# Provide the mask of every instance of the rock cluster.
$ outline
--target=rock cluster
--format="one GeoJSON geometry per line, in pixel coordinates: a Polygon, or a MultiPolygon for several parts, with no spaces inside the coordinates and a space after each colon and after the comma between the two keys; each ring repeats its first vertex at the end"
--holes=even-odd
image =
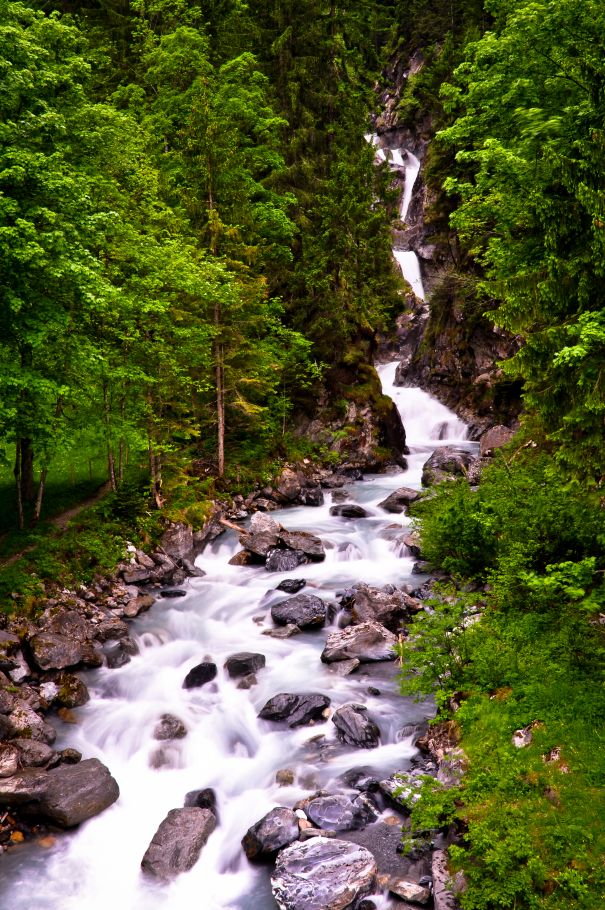
{"type": "Polygon", "coordinates": [[[240,532],[240,543],[243,548],[230,562],[235,565],[265,565],[266,571],[277,572],[291,571],[300,565],[325,560],[325,551],[320,538],[306,531],[289,531],[273,520],[270,516],[257,511],[252,517],[249,530],[240,532]]]}

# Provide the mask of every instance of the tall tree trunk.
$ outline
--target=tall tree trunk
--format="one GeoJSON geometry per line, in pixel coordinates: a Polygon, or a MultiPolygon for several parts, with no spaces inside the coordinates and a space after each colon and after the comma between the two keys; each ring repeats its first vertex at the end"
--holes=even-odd
{"type": "Polygon", "coordinates": [[[161,471],[161,456],[155,453],[151,438],[149,438],[148,448],[149,458],[149,464],[151,483],[151,496],[153,504],[158,510],[162,509],[164,502],[161,495],[162,478],[161,471]]]}
{"type": "Polygon", "coordinates": [[[115,459],[113,451],[109,444],[107,449],[108,463],[108,477],[112,491],[117,493],[117,485],[115,467],[115,459]]]}
{"type": "MultiPolygon", "coordinates": [[[[119,485],[122,485],[124,478],[124,458],[125,442],[122,434],[119,441],[118,456],[118,481],[119,485]]],[[[125,398],[123,395],[120,402],[120,413],[122,426],[121,430],[123,431],[123,427],[125,412],[125,398]]]]}
{"type": "MultiPolygon", "coordinates": [[[[216,395],[217,417],[217,432],[218,476],[223,477],[225,469],[225,420],[224,397],[224,352],[222,343],[217,339],[215,342],[215,373],[216,395]]],[[[215,328],[220,331],[221,314],[220,305],[216,302],[214,310],[215,328]]]]}
{"type": "Polygon", "coordinates": [[[108,477],[112,491],[117,493],[117,487],[115,467],[115,458],[111,439],[110,426],[110,409],[108,387],[107,380],[103,381],[103,422],[105,429],[107,443],[108,477]]]}
{"type": "Polygon", "coordinates": [[[21,476],[21,440],[17,440],[16,447],[16,451],[14,472],[17,502],[18,524],[20,530],[24,530],[24,517],[22,491],[21,476]]]}
{"type": "Polygon", "coordinates": [[[34,501],[36,493],[35,489],[34,468],[34,452],[32,442],[30,438],[22,438],[20,441],[20,476],[22,501],[25,503],[30,503],[34,501]]]}
{"type": "Polygon", "coordinates": [[[41,472],[40,478],[32,522],[32,526],[37,523],[40,519],[44,495],[45,493],[48,468],[44,467],[41,472]]]}

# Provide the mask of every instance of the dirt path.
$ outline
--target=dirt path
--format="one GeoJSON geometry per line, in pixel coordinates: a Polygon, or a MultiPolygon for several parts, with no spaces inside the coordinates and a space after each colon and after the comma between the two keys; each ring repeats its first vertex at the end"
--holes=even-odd
{"type": "MultiPolygon", "coordinates": [[[[84,510],[100,501],[111,489],[109,480],[101,486],[94,494],[78,504],[53,517],[49,520],[49,524],[61,531],[65,530],[69,522],[84,510]]],[[[4,569],[13,564],[25,555],[35,549],[36,544],[30,544],[12,555],[0,563],[0,570],[4,569]]]]}

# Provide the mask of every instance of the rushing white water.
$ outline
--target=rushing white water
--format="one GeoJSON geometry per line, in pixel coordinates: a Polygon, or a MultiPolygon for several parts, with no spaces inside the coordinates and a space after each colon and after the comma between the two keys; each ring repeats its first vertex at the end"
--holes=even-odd
{"type": "Polygon", "coordinates": [[[404,192],[402,198],[400,210],[400,217],[401,221],[405,222],[412,198],[414,186],[418,176],[420,168],[420,160],[408,150],[406,150],[404,192]]]}
{"type": "Polygon", "coordinates": [[[415,252],[411,251],[393,250],[393,255],[400,267],[404,277],[418,298],[425,301],[426,297],[422,280],[419,261],[415,252]]]}
{"type": "MultiPolygon", "coordinates": [[[[386,776],[404,767],[414,753],[411,739],[400,731],[431,713],[432,708],[398,696],[394,664],[365,665],[350,677],[342,678],[319,660],[328,629],[281,641],[262,634],[273,626],[267,607],[285,595],[274,588],[286,575],[227,565],[238,546],[235,533],[228,532],[197,560],[208,575],[188,581],[186,598],[160,601],[133,625],[142,652],[120,670],[103,668],[87,675],[93,699],[76,712],[79,724],[61,727],[58,746],[68,744],[104,761],[120,784],[119,802],[71,834],[61,835],[50,851],[31,843],[12,851],[0,860],[11,910],[161,910],[187,910],[194,906],[210,910],[275,910],[266,870],[250,865],[239,844],[247,828],[275,805],[289,805],[318,787],[342,787],[337,778],[350,768],[367,764],[386,776]],[[181,806],[187,791],[204,787],[216,789],[220,822],[193,869],[169,884],[150,883],[140,872],[140,860],[157,827],[169,810],[181,806]],[[369,752],[341,745],[331,722],[293,730],[257,719],[257,711],[278,692],[320,692],[331,696],[333,709],[348,702],[364,702],[381,729],[381,746],[369,752]],[[220,670],[215,681],[199,689],[183,690],[182,681],[190,668],[209,657],[221,668],[227,656],[243,649],[265,653],[268,664],[251,690],[242,690],[220,670]],[[184,740],[158,744],[151,735],[162,713],[173,713],[184,721],[189,731],[184,740]],[[292,768],[296,783],[280,788],[274,783],[277,769],[292,768]],[[367,694],[370,683],[381,689],[381,696],[367,694]]],[[[410,524],[407,516],[386,514],[377,503],[401,485],[419,486],[422,464],[435,446],[465,439],[465,426],[443,406],[419,390],[394,388],[395,362],[378,367],[385,391],[394,397],[405,421],[410,449],[409,469],[373,477],[350,486],[351,500],[364,504],[369,517],[353,521],[329,516],[330,494],[323,508],[297,507],[274,514],[287,528],[304,528],[320,534],[327,548],[326,562],[304,566],[287,575],[307,579],[307,589],[333,602],[337,590],[361,580],[376,584],[418,582],[396,529],[410,524]]],[[[382,910],[392,906],[385,895],[378,900],[382,910]]]]}

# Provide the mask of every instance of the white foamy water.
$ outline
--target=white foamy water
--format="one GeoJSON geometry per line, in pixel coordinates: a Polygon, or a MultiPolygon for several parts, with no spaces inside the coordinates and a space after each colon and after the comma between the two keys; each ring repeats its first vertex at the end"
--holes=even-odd
{"type": "Polygon", "coordinates": [[[402,161],[405,167],[405,177],[404,192],[402,198],[400,210],[400,217],[401,221],[405,222],[412,198],[414,186],[418,176],[420,168],[420,160],[407,149],[405,162],[402,161]]]}
{"type": "Polygon", "coordinates": [[[425,301],[426,297],[423,284],[418,257],[414,251],[393,250],[393,255],[400,267],[404,277],[418,298],[425,301]]]}

